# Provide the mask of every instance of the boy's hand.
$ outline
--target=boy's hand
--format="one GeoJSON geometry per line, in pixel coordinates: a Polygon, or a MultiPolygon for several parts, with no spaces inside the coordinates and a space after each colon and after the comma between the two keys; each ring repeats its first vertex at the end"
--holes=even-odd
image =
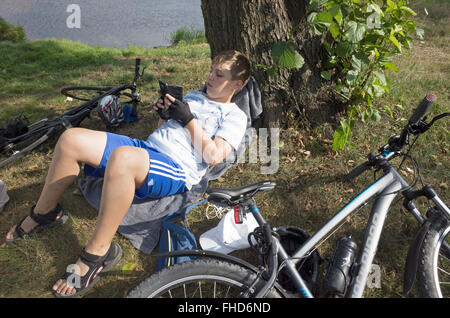
{"type": "MultiPolygon", "coordinates": [[[[170,119],[170,116],[168,111],[168,107],[164,101],[164,100],[163,96],[160,96],[160,97],[156,103],[156,104],[153,105],[153,109],[158,113],[161,119],[166,120],[166,121],[170,119]]],[[[158,92],[159,93],[160,93],[159,89],[158,92]]]]}
{"type": "Polygon", "coordinates": [[[169,105],[168,112],[171,118],[177,120],[184,128],[194,117],[191,112],[189,106],[187,102],[183,102],[179,100],[175,99],[175,98],[168,94],[166,94],[166,98],[172,103],[169,105]]]}

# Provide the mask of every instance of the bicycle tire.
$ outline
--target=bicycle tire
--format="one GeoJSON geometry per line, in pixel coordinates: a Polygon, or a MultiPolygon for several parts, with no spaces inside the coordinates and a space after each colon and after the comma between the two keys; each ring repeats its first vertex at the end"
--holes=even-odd
{"type": "MultiPolygon", "coordinates": [[[[221,297],[230,298],[237,297],[252,285],[257,277],[256,273],[246,268],[229,262],[212,259],[198,259],[198,260],[179,263],[164,269],[150,276],[143,281],[128,294],[128,298],[165,298],[164,296],[171,298],[195,298],[200,297],[217,298],[221,297]],[[216,283],[224,284],[224,286],[219,285],[216,283]]],[[[271,289],[266,296],[270,298],[278,298],[282,296],[276,290],[271,289]]],[[[255,287],[260,287],[261,282],[255,287]]]]}
{"type": "Polygon", "coordinates": [[[68,87],[61,89],[61,93],[66,96],[72,98],[83,101],[89,101],[93,98],[98,96],[100,94],[104,93],[113,87],[99,87],[77,86],[70,86],[72,87],[68,87]],[[92,95],[94,91],[95,93],[96,94],[91,97],[85,97],[81,95],[80,94],[84,91],[84,93],[92,92],[91,93],[92,95]]]}
{"type": "Polygon", "coordinates": [[[446,298],[450,297],[450,266],[448,250],[443,254],[443,242],[450,243],[449,240],[450,222],[443,219],[439,222],[431,225],[424,237],[419,254],[418,279],[419,296],[426,298],[446,298]]]}
{"type": "Polygon", "coordinates": [[[7,145],[0,153],[0,168],[1,168],[18,159],[23,157],[43,143],[49,139],[55,132],[55,127],[52,127],[47,130],[42,130],[42,132],[31,135],[27,138],[19,142],[12,144],[7,145]]]}
{"type": "MultiPolygon", "coordinates": [[[[115,87],[100,87],[78,86],[72,86],[61,89],[61,93],[66,96],[75,99],[83,101],[90,101],[94,98],[98,97],[100,95],[105,93],[115,87]],[[89,95],[88,97],[85,97],[84,94],[89,95]]],[[[131,100],[121,101],[123,103],[130,103],[132,99],[132,94],[121,91],[119,95],[127,96],[131,100]]]]}

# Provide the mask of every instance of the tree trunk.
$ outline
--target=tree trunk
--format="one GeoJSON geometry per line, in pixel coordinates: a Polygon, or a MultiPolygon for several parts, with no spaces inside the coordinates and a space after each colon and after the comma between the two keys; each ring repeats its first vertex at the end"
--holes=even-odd
{"type": "Polygon", "coordinates": [[[305,24],[296,31],[293,40],[297,50],[305,60],[304,66],[300,70],[286,69],[279,69],[274,76],[269,77],[260,65],[273,65],[270,55],[272,45],[279,41],[286,41],[292,28],[302,21],[306,22],[306,10],[309,0],[202,0],[201,4],[205,23],[205,34],[210,45],[212,57],[224,50],[235,49],[244,53],[249,57],[252,67],[252,73],[261,88],[264,112],[264,123],[266,127],[283,127],[287,123],[285,115],[290,111],[295,110],[311,124],[316,124],[335,121],[335,115],[342,109],[324,85],[320,75],[320,58],[322,37],[314,35],[313,31],[305,24]]]}

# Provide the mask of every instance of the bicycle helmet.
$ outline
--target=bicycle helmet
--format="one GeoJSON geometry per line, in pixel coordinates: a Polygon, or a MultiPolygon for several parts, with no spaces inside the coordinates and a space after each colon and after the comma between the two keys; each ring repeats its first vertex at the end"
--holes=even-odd
{"type": "Polygon", "coordinates": [[[114,129],[118,127],[120,123],[124,120],[123,108],[117,96],[113,95],[109,95],[102,98],[98,104],[97,109],[98,114],[106,125],[108,129],[114,129]]]}
{"type": "MultiPolygon", "coordinates": [[[[310,235],[305,231],[297,227],[292,226],[277,228],[276,233],[279,237],[280,242],[288,255],[292,256],[295,251],[309,239],[310,235]]],[[[306,284],[312,293],[316,293],[319,270],[319,266],[322,260],[317,250],[316,250],[296,265],[297,270],[305,281],[306,284]]],[[[278,277],[278,281],[283,288],[290,292],[295,292],[296,288],[290,278],[286,268],[282,268],[278,277]]]]}

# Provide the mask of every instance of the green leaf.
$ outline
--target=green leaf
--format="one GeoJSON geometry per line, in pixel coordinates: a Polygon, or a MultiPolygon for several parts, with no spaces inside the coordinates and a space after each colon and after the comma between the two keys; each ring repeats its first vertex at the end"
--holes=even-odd
{"type": "Polygon", "coordinates": [[[378,97],[382,96],[385,92],[385,90],[382,86],[375,84],[371,84],[368,90],[371,90],[374,97],[378,97]]]}
{"type": "Polygon", "coordinates": [[[351,117],[340,122],[342,124],[335,131],[333,137],[333,146],[332,146],[334,151],[339,151],[343,149],[348,141],[349,141],[351,135],[351,131],[354,125],[354,121],[351,117]]]}
{"type": "Polygon", "coordinates": [[[366,108],[366,110],[364,110],[361,117],[361,121],[364,123],[370,116],[369,112],[366,108]]]}
{"type": "Polygon", "coordinates": [[[312,25],[312,27],[316,35],[321,35],[326,31],[327,27],[325,24],[321,23],[316,23],[312,25]]]}
{"type": "Polygon", "coordinates": [[[381,117],[381,115],[380,115],[378,110],[377,109],[373,109],[372,116],[371,114],[371,119],[376,122],[380,121],[381,117]]]}
{"type": "Polygon", "coordinates": [[[397,39],[394,34],[394,29],[391,29],[391,33],[390,34],[389,39],[399,51],[402,51],[402,49],[401,45],[397,39]]]}
{"type": "Polygon", "coordinates": [[[371,12],[372,10],[376,12],[380,17],[384,16],[384,13],[378,5],[378,4],[373,3],[369,5],[368,8],[369,9],[368,12],[371,12]]]}
{"type": "Polygon", "coordinates": [[[351,105],[349,106],[347,111],[350,117],[352,118],[356,117],[359,113],[360,109],[359,106],[355,105],[351,105]]]}
{"type": "Polygon", "coordinates": [[[323,42],[323,46],[326,50],[329,55],[333,55],[333,49],[332,49],[330,44],[327,42],[323,42]]]}
{"type": "Polygon", "coordinates": [[[395,118],[394,117],[392,110],[387,106],[382,107],[386,110],[391,118],[395,118]]]}
{"type": "Polygon", "coordinates": [[[312,13],[308,15],[307,20],[308,23],[314,23],[315,18],[317,14],[317,12],[312,12],[312,13]]]}
{"type": "Polygon", "coordinates": [[[347,40],[353,43],[357,43],[361,41],[363,39],[365,32],[365,25],[354,21],[350,21],[348,24],[348,28],[345,33],[347,40]]]}
{"type": "Polygon", "coordinates": [[[397,9],[397,4],[394,2],[390,0],[387,0],[386,4],[387,4],[389,8],[394,10],[397,9]]]}
{"type": "Polygon", "coordinates": [[[340,10],[340,6],[339,4],[335,2],[331,2],[331,5],[327,6],[328,11],[333,18],[337,15],[339,14],[340,10]]]}
{"type": "Polygon", "coordinates": [[[322,6],[326,1],[324,0],[311,0],[309,3],[308,7],[308,11],[311,11],[316,9],[322,6]]]}
{"type": "Polygon", "coordinates": [[[336,53],[338,56],[343,58],[346,57],[351,54],[352,51],[354,46],[350,43],[346,41],[341,41],[343,42],[339,42],[336,47],[336,53]]]}
{"type": "Polygon", "coordinates": [[[340,30],[338,26],[334,23],[329,26],[329,30],[334,39],[337,39],[340,33],[340,30]]]}
{"type": "Polygon", "coordinates": [[[383,86],[387,86],[387,83],[386,78],[384,73],[376,71],[373,72],[374,76],[378,79],[380,85],[383,86]]]}
{"type": "Polygon", "coordinates": [[[330,79],[331,81],[331,76],[330,72],[326,71],[322,71],[321,73],[321,77],[329,81],[330,79]]]}
{"type": "Polygon", "coordinates": [[[343,17],[342,11],[340,9],[338,13],[338,14],[334,16],[334,18],[339,25],[341,24],[343,17]]]}
{"type": "Polygon", "coordinates": [[[333,17],[330,13],[326,11],[321,11],[323,12],[320,12],[316,15],[314,20],[315,22],[319,22],[328,26],[333,22],[333,17]]]}
{"type": "Polygon", "coordinates": [[[300,68],[304,65],[304,60],[302,56],[296,51],[292,42],[281,41],[274,44],[271,51],[271,56],[277,66],[281,67],[296,68],[300,68]]]}
{"type": "Polygon", "coordinates": [[[405,6],[401,6],[400,9],[407,12],[412,15],[414,16],[418,15],[410,8],[405,6]]]}
{"type": "Polygon", "coordinates": [[[383,67],[384,65],[386,69],[387,68],[393,71],[393,72],[397,73],[398,71],[397,67],[395,65],[391,63],[385,62],[384,64],[383,62],[383,67]]]}
{"type": "Polygon", "coordinates": [[[367,70],[369,68],[370,62],[368,56],[361,52],[356,52],[352,57],[351,64],[353,68],[359,72],[363,72],[367,70]]]}
{"type": "Polygon", "coordinates": [[[131,274],[136,267],[136,264],[134,263],[125,263],[127,264],[123,265],[121,269],[123,273],[128,275],[131,274]]]}
{"type": "Polygon", "coordinates": [[[359,73],[357,70],[351,70],[346,74],[346,78],[349,84],[353,86],[354,85],[358,82],[357,81],[359,73]]]}
{"type": "Polygon", "coordinates": [[[338,62],[338,58],[337,60],[336,56],[331,56],[324,64],[325,68],[329,69],[335,67],[338,62]]]}

